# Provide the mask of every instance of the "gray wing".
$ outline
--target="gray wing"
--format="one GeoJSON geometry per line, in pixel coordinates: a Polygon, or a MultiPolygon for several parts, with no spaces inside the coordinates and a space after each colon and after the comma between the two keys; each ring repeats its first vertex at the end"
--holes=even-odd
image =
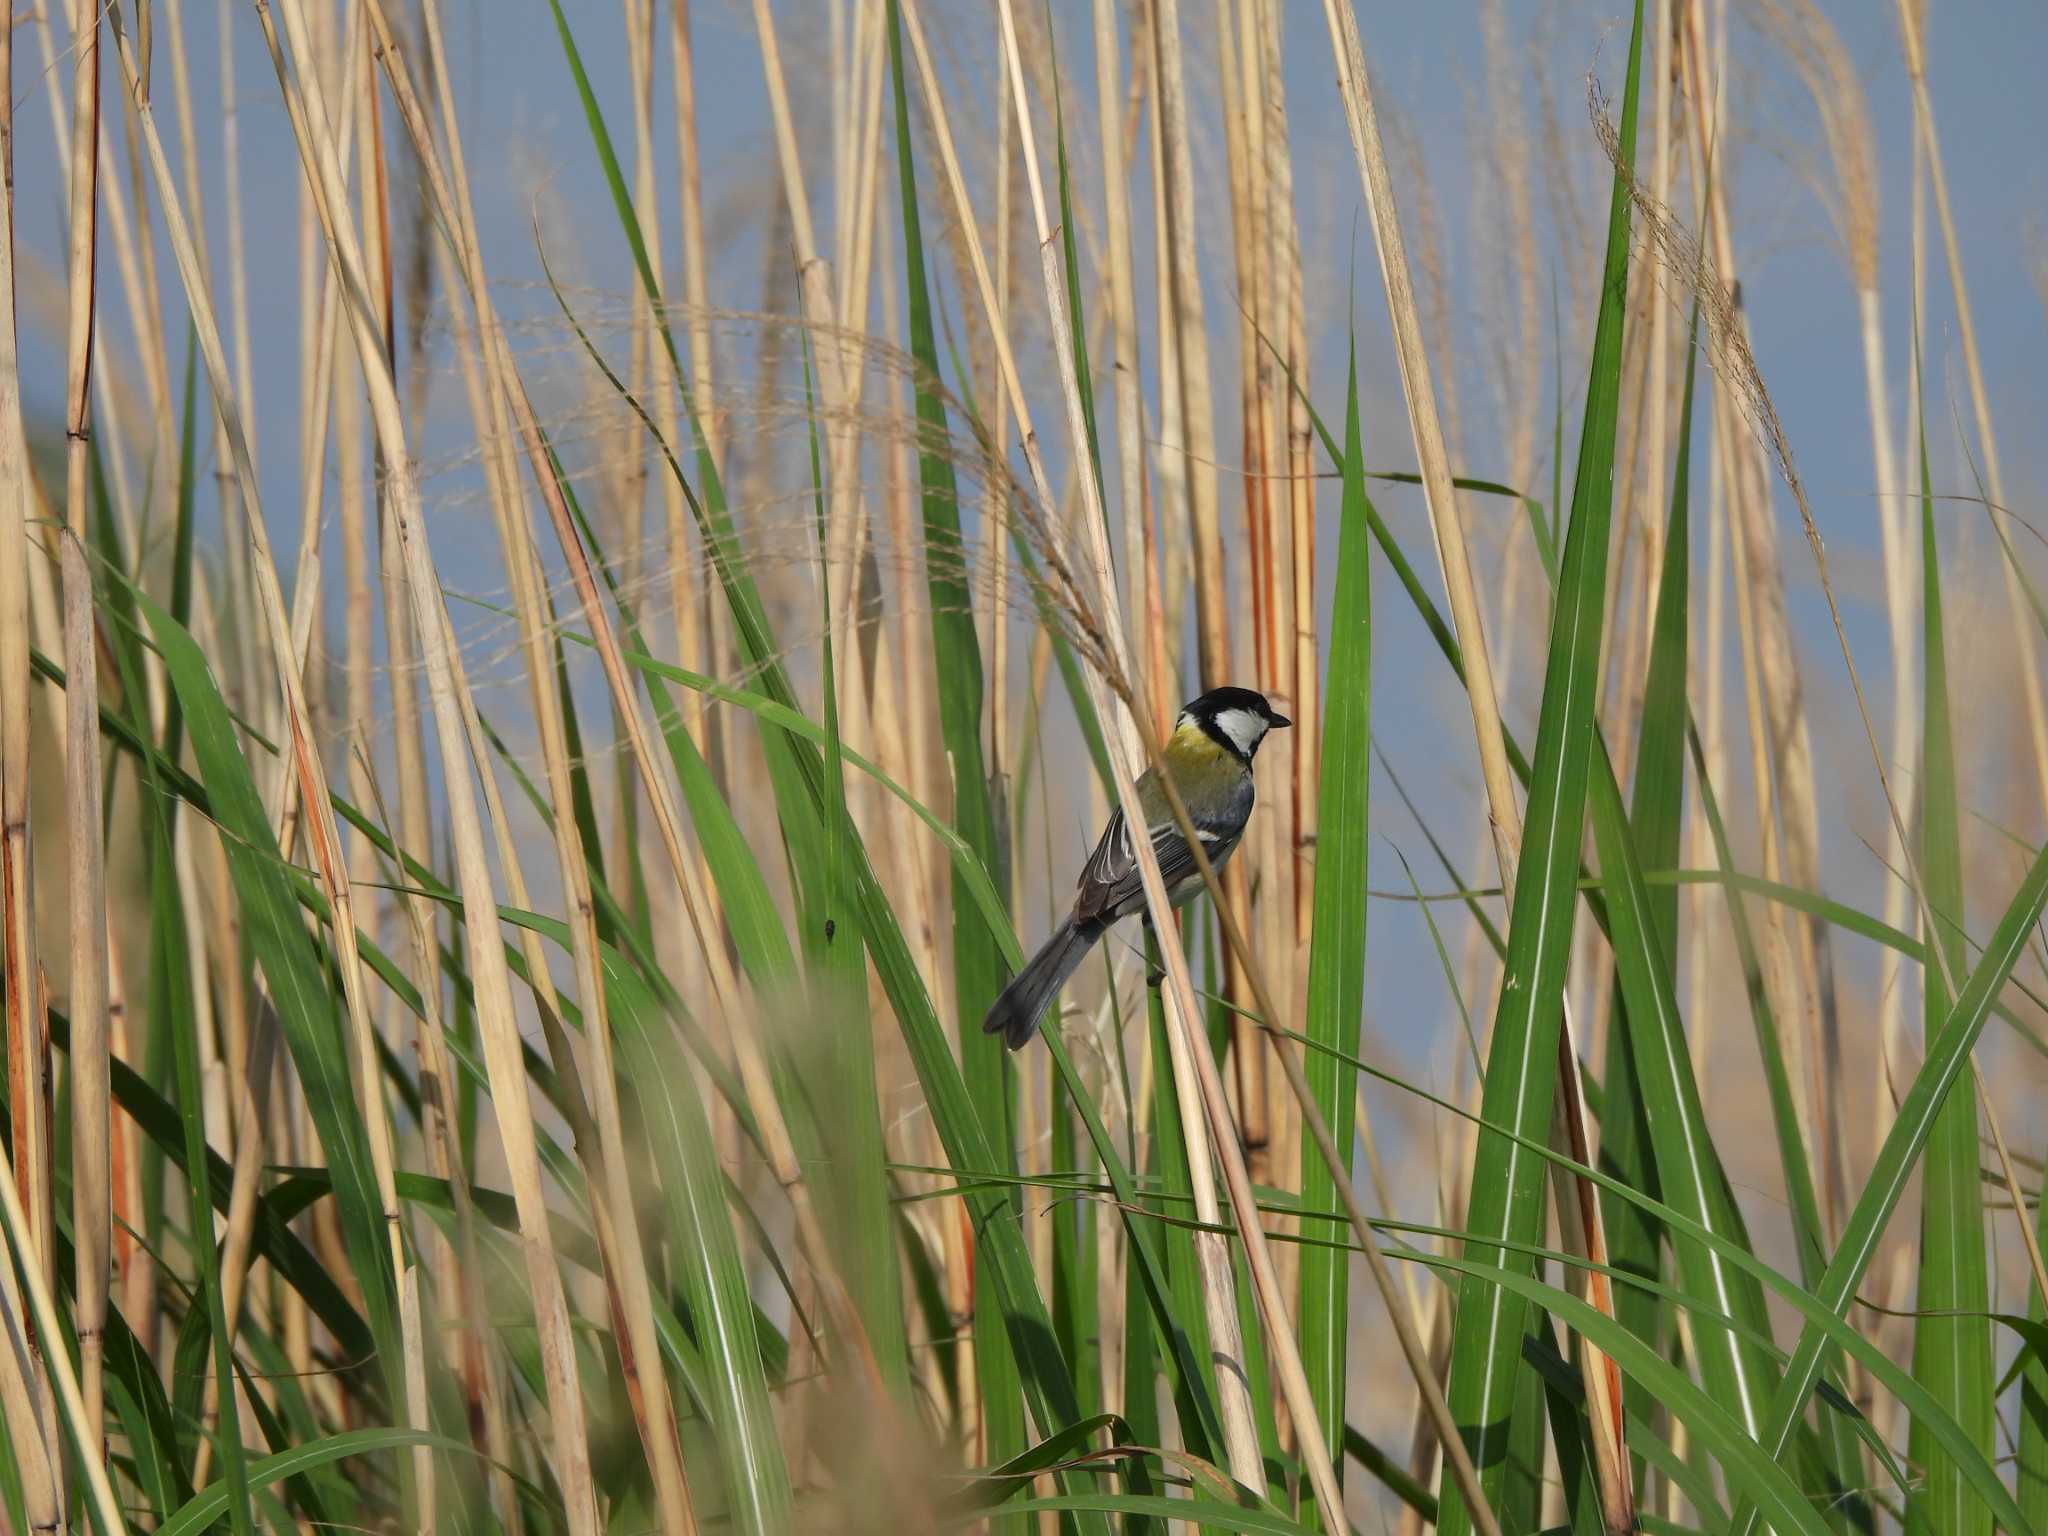
{"type": "MultiPolygon", "coordinates": [[[[1076,923],[1112,922],[1142,906],[1142,884],[1135,860],[1126,819],[1120,807],[1114,811],[1102,837],[1080,876],[1074,914],[1076,923]]],[[[1196,863],[1176,824],[1164,819],[1152,830],[1151,843],[1166,888],[1172,897],[1178,884],[1199,876],[1196,863]]],[[[1227,820],[1211,825],[1197,818],[1196,827],[1212,863],[1219,867],[1233,850],[1249,810],[1248,804],[1241,811],[1233,807],[1227,820]]],[[[1247,780],[1245,798],[1249,800],[1250,784],[1247,780]]]]}

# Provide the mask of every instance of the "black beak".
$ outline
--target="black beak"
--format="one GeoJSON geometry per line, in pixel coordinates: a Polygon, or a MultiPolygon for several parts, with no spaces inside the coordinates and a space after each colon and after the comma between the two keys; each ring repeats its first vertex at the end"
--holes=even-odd
{"type": "Polygon", "coordinates": [[[1269,710],[1267,719],[1270,728],[1286,728],[1291,727],[1293,721],[1269,710]]]}

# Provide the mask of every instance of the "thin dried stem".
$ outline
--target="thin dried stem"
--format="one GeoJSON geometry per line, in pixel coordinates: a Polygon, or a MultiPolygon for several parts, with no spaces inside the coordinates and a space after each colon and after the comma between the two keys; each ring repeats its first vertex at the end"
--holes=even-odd
{"type": "Polygon", "coordinates": [[[100,22],[98,0],[75,0],[72,134],[70,139],[66,447],[67,487],[65,529],[61,544],[64,609],[64,663],[73,700],[65,730],[69,854],[73,1215],[76,1275],[75,1313],[90,1458],[95,1460],[104,1431],[103,1369],[110,1266],[111,1121],[105,863],[101,824],[101,776],[93,594],[88,552],[91,539],[90,379],[95,317],[97,164],[100,130],[100,22]]]}

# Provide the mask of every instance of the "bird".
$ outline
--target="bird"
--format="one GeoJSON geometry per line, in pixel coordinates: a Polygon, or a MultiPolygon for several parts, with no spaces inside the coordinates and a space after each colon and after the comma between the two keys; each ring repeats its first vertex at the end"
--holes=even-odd
{"type": "MultiPolygon", "coordinates": [[[[1235,850],[1255,802],[1252,761],[1268,731],[1292,725],[1261,692],[1226,685],[1206,691],[1183,707],[1161,754],[1210,862],[1219,872],[1235,850]]],[[[1013,1052],[1029,1042],[1049,1004],[1097,942],[1119,919],[1145,911],[1145,899],[1125,814],[1117,807],[1079,876],[1073,910],[1003,990],[985,1017],[984,1033],[1001,1036],[1013,1052]]],[[[1198,893],[1204,883],[1154,770],[1147,770],[1134,786],[1169,899],[1178,907],[1198,893]]]]}

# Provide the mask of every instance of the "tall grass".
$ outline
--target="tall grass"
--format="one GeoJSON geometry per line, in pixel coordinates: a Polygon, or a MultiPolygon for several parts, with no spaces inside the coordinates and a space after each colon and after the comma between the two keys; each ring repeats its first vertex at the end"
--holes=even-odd
{"type": "Polygon", "coordinates": [[[922,1530],[2031,1531],[2048,1509],[2048,1284],[2036,1229],[2043,1155],[2013,1046],[2043,1048],[2040,567],[1997,451],[1918,7],[1899,18],[1912,138],[1910,306],[1887,304],[1871,115],[1831,23],[1806,0],[1762,4],[1735,49],[1705,0],[1639,0],[1578,116],[1532,52],[1556,226],[1540,237],[1508,23],[1481,6],[1492,171],[1474,223],[1515,242],[1475,309],[1499,420],[1471,408],[1437,185],[1384,94],[1374,17],[1260,0],[944,10],[908,0],[737,10],[765,129],[700,118],[703,19],[686,0],[522,12],[554,90],[546,151],[579,185],[574,227],[534,200],[529,252],[488,242],[471,171],[487,164],[442,0],[272,0],[220,8],[218,89],[189,68],[204,23],[181,4],[74,0],[0,30],[0,154],[27,99],[47,93],[61,239],[8,215],[0,260],[0,921],[9,1088],[0,1125],[0,1530],[922,1530]],[[1736,286],[1746,210],[1730,76],[1751,67],[1804,83],[1819,104],[1864,369],[1886,645],[1865,649],[1736,286]],[[1264,750],[1244,852],[1178,913],[1141,838],[1147,930],[1109,942],[1022,1053],[979,1029],[1112,805],[1130,812],[1180,699],[1227,681],[1267,690],[1298,723],[1264,750]],[[248,290],[278,289],[287,199],[247,229],[234,54],[267,62],[297,200],[297,381],[259,373],[248,290]],[[1926,294],[1945,275],[1969,395],[1945,486],[1926,294]],[[1333,303],[1314,256],[1355,173],[1373,266],[1333,303]],[[1823,856],[1831,772],[1867,802],[1878,884],[1823,856]],[[1416,689],[1440,689],[1456,718],[1419,800],[1405,786],[1416,689]],[[1448,1078],[1370,1005],[1440,999],[1448,1078]],[[430,460],[447,452],[487,513],[459,548],[430,460]],[[1972,694],[2021,691],[2010,750],[1972,694]],[[271,395],[296,401],[298,442],[263,442],[271,395]],[[1912,358],[1901,422],[1885,358],[1912,358]],[[1924,179],[1946,261],[1926,263],[1924,179]],[[735,269],[757,242],[766,300],[735,269]],[[1498,881],[1453,862],[1478,842],[1498,881]]]}

